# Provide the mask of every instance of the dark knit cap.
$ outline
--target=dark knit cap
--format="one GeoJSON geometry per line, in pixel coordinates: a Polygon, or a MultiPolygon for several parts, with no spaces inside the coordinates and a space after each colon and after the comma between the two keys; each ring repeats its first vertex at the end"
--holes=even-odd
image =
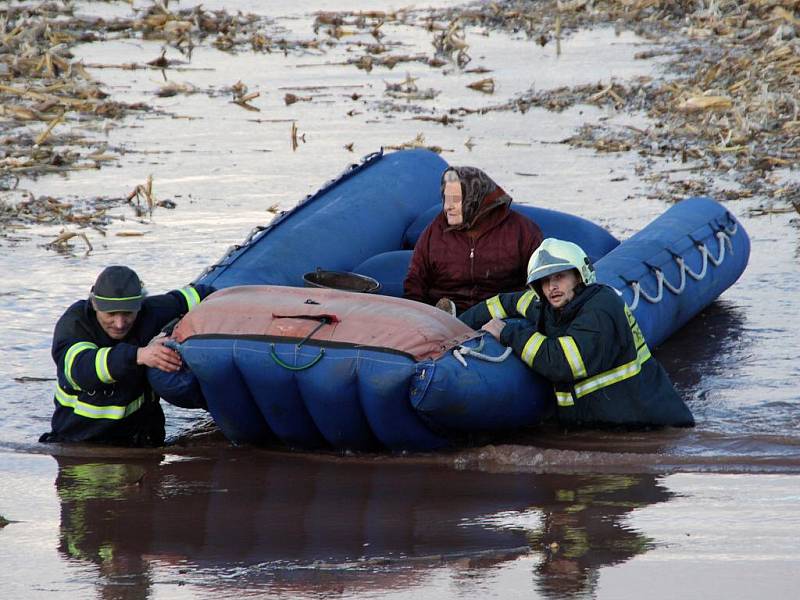
{"type": "Polygon", "coordinates": [[[142,284],[137,274],[131,269],[125,266],[109,266],[100,273],[91,291],[91,298],[96,310],[104,312],[136,311],[140,310],[144,296],[142,284]]]}

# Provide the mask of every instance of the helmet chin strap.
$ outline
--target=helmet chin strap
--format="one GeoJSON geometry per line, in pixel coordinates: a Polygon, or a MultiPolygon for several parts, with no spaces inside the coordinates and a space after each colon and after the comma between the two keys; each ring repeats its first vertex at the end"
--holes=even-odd
{"type": "Polygon", "coordinates": [[[584,263],[581,267],[579,272],[582,282],[587,285],[594,282],[596,278],[595,268],[588,256],[584,256],[584,263]]]}

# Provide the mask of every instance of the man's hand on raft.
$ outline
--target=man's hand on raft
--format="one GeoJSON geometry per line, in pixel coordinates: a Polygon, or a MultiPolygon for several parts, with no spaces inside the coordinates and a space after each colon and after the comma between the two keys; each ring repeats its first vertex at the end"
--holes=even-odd
{"type": "Polygon", "coordinates": [[[502,331],[505,326],[505,321],[498,318],[494,318],[486,323],[481,329],[489,333],[496,339],[500,342],[500,335],[502,331]]]}
{"type": "Polygon", "coordinates": [[[163,345],[170,338],[160,335],[152,339],[148,346],[138,348],[137,354],[137,364],[156,368],[166,372],[177,372],[181,367],[182,363],[180,355],[175,351],[163,345]]]}

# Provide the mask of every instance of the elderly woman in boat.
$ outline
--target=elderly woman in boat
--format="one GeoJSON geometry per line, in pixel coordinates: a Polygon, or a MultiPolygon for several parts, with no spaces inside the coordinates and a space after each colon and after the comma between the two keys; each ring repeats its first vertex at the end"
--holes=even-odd
{"type": "Polygon", "coordinates": [[[408,273],[404,282],[404,297],[433,305],[456,314],[498,293],[523,289],[526,281],[526,265],[529,257],[542,241],[542,234],[538,225],[526,217],[510,210],[511,198],[482,170],[472,167],[449,167],[442,175],[441,183],[443,210],[423,232],[415,246],[408,273]]]}

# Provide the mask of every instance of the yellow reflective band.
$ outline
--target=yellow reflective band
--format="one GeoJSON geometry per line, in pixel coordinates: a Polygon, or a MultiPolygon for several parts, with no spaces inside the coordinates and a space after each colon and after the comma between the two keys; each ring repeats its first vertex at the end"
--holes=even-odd
{"type": "Polygon", "coordinates": [[[638,351],[642,346],[646,346],[646,342],[639,326],[634,316],[626,304],[623,305],[626,317],[633,336],[634,345],[638,351]]]}
{"type": "Polygon", "coordinates": [[[502,319],[507,318],[507,314],[500,300],[499,295],[493,297],[486,300],[486,305],[489,312],[492,317],[502,319]]]}
{"type": "Polygon", "coordinates": [[[624,311],[633,336],[633,340],[637,351],[637,357],[633,360],[620,366],[586,379],[575,385],[575,395],[579,398],[602,388],[612,385],[636,375],[641,371],[641,366],[651,358],[651,354],[636,320],[629,308],[624,304],[624,311]]]}
{"type": "Polygon", "coordinates": [[[525,316],[528,308],[531,303],[534,300],[538,298],[538,296],[534,290],[528,290],[518,299],[516,307],[517,311],[520,315],[525,316]]]}
{"type": "Polygon", "coordinates": [[[564,336],[558,338],[561,346],[571,370],[574,379],[581,379],[587,376],[587,372],[582,357],[575,341],[571,336],[564,336]]]}
{"type": "Polygon", "coordinates": [[[103,383],[108,384],[116,382],[111,375],[108,365],[108,355],[111,350],[110,346],[99,349],[95,357],[95,369],[99,380],[103,383]]]}
{"type": "Polygon", "coordinates": [[[95,405],[79,400],[77,395],[68,394],[59,386],[57,386],[55,398],[63,407],[72,408],[75,414],[86,418],[99,419],[120,420],[130,415],[139,409],[144,404],[145,398],[143,394],[125,406],[117,405],[95,405]]]}
{"type": "Polygon", "coordinates": [[[191,286],[187,286],[179,290],[185,298],[187,305],[187,310],[189,311],[199,304],[201,300],[197,291],[191,286]]]}
{"type": "Polygon", "coordinates": [[[575,385],[575,393],[578,398],[603,388],[614,384],[634,376],[641,372],[641,363],[638,357],[634,360],[615,368],[587,379],[575,385]]]}
{"type": "Polygon", "coordinates": [[[650,358],[651,358],[651,354],[647,345],[645,345],[637,351],[637,358],[640,365],[650,358]]]}
{"type": "Polygon", "coordinates": [[[65,406],[71,406],[71,402],[77,401],[78,396],[74,394],[70,394],[57,385],[56,392],[55,396],[59,403],[65,406]]]}
{"type": "Polygon", "coordinates": [[[574,401],[571,392],[565,392],[555,391],[557,401],[557,405],[565,407],[574,405],[574,401]]]}
{"type": "Polygon", "coordinates": [[[546,337],[538,332],[535,332],[528,340],[523,348],[521,355],[521,359],[529,366],[532,368],[535,357],[539,350],[542,344],[546,339],[546,337]]]}
{"type": "Polygon", "coordinates": [[[143,297],[141,294],[139,295],[127,297],[110,297],[100,296],[95,294],[91,294],[93,298],[102,300],[107,301],[117,301],[121,302],[139,299],[143,297]]]}
{"type": "Polygon", "coordinates": [[[81,389],[74,380],[72,376],[72,369],[75,359],[80,352],[98,348],[95,344],[88,342],[78,342],[70,347],[65,354],[64,363],[64,371],[67,381],[73,389],[79,390],[81,389]]]}

